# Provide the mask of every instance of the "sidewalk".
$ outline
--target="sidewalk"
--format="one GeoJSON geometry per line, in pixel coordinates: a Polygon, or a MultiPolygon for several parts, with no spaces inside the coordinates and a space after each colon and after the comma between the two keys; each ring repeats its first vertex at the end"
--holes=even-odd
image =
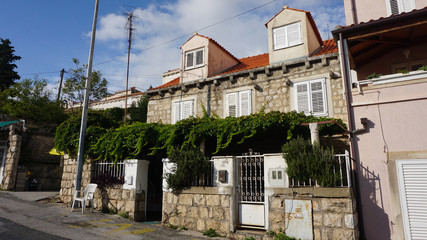
{"type": "Polygon", "coordinates": [[[170,239],[182,240],[191,239],[225,239],[223,238],[208,238],[199,232],[173,230],[162,226],[157,222],[137,222],[115,215],[111,215],[96,211],[91,214],[89,207],[83,215],[80,209],[75,209],[72,213],[70,207],[65,206],[63,203],[50,203],[47,201],[37,201],[55,196],[58,192],[10,192],[0,191],[0,216],[21,225],[46,233],[64,238],[80,240],[83,239],[119,239],[170,239]]]}

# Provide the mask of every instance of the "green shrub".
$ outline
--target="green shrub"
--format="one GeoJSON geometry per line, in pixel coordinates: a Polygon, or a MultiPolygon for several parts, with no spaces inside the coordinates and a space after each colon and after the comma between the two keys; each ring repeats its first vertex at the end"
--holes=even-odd
{"type": "Polygon", "coordinates": [[[243,240],[257,240],[252,236],[248,236],[250,237],[247,237],[243,240]]]}
{"type": "Polygon", "coordinates": [[[178,226],[170,224],[169,223],[169,228],[172,229],[176,230],[177,228],[178,230],[178,226]]]}
{"type": "Polygon", "coordinates": [[[217,233],[214,229],[210,228],[204,232],[203,231],[203,235],[205,235],[209,237],[221,237],[221,235],[217,233]]]}
{"type": "Polygon", "coordinates": [[[129,218],[130,216],[129,217],[129,212],[123,211],[121,212],[119,212],[118,215],[124,218],[129,218]]]}
{"type": "Polygon", "coordinates": [[[316,180],[318,184],[324,187],[336,185],[340,180],[339,171],[334,172],[334,167],[338,170],[340,166],[334,161],[334,157],[333,148],[325,148],[316,143],[312,146],[311,142],[300,137],[297,137],[297,139],[288,141],[282,148],[283,157],[287,164],[287,172],[289,177],[301,182],[303,182],[309,179],[316,180]]]}
{"type": "Polygon", "coordinates": [[[419,68],[417,70],[427,71],[427,65],[424,65],[419,68]]]}
{"type": "Polygon", "coordinates": [[[374,72],[375,73],[373,73],[367,77],[367,79],[371,79],[378,78],[382,76],[382,74],[378,74],[374,72]]]}

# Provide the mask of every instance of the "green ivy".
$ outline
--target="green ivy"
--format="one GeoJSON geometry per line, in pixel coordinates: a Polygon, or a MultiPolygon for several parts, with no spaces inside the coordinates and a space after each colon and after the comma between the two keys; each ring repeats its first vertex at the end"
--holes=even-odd
{"type": "MultiPolygon", "coordinates": [[[[335,120],[343,126],[342,120],[322,117],[307,116],[302,113],[294,112],[282,113],[277,111],[266,113],[262,112],[237,118],[229,117],[223,119],[216,117],[210,117],[206,115],[200,118],[192,117],[183,120],[173,125],[157,123],[135,123],[118,127],[118,123],[99,113],[90,113],[87,125],[85,152],[94,158],[101,160],[111,160],[116,161],[120,159],[139,158],[156,155],[163,157],[176,149],[181,150],[199,148],[201,143],[205,143],[205,155],[209,157],[213,155],[240,154],[251,148],[262,153],[279,151],[282,145],[295,136],[302,136],[306,138],[310,136],[309,128],[300,123],[335,120]]],[[[75,153],[78,146],[78,142],[80,126],[80,117],[72,117],[57,128],[55,139],[55,149],[69,153],[75,153]]],[[[321,136],[340,134],[345,131],[336,124],[319,124],[319,132],[321,136]]]]}

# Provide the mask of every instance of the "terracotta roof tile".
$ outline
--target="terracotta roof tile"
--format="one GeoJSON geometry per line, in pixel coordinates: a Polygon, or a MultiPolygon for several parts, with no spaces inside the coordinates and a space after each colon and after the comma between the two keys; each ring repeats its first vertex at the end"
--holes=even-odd
{"type": "Polygon", "coordinates": [[[195,36],[199,36],[207,39],[216,45],[225,52],[237,61],[239,61],[239,59],[238,59],[222,46],[216,41],[213,39],[209,37],[196,33],[192,36],[192,37],[188,39],[185,43],[181,45],[181,47],[185,44],[191,39],[195,36]]]}
{"type": "Polygon", "coordinates": [[[320,33],[314,20],[310,12],[308,11],[298,9],[290,8],[284,8],[280,11],[266,23],[265,24],[266,28],[267,26],[267,24],[271,21],[278,15],[282,12],[287,9],[297,11],[306,13],[307,16],[312,27],[319,42],[320,43],[322,44],[323,41],[321,37],[320,33]]]}
{"type": "Polygon", "coordinates": [[[180,77],[178,77],[164,84],[157,87],[153,88],[147,91],[151,91],[154,90],[168,87],[178,85],[180,82],[180,77]]]}
{"type": "Polygon", "coordinates": [[[267,53],[266,53],[258,55],[239,59],[240,63],[218,74],[212,75],[214,76],[236,72],[252,69],[269,65],[269,54],[267,53]]]}
{"type": "Polygon", "coordinates": [[[312,55],[312,56],[316,56],[328,54],[338,52],[338,49],[335,41],[333,40],[335,39],[324,40],[322,46],[318,52],[312,55]]]}

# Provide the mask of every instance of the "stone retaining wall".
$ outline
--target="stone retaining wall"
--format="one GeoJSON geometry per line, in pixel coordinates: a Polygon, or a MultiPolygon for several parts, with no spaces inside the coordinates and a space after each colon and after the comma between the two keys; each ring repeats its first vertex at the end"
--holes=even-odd
{"type": "MultiPolygon", "coordinates": [[[[97,188],[95,195],[95,208],[102,210],[102,209],[109,210],[116,212],[128,212],[130,217],[137,221],[141,221],[145,220],[145,191],[140,191],[138,192],[134,189],[123,189],[121,184],[113,187],[103,188],[97,188]]],[[[63,202],[70,205],[72,204],[74,189],[75,176],[77,167],[77,160],[65,155],[64,158],[63,174],[61,184],[60,197],[63,202]]],[[[82,190],[90,183],[93,169],[90,160],[86,160],[83,166],[82,177],[82,190]]]]}
{"type": "Polygon", "coordinates": [[[172,225],[180,227],[184,226],[188,229],[195,230],[203,232],[210,228],[215,229],[218,233],[225,234],[230,233],[230,195],[203,193],[186,193],[176,194],[169,192],[163,192],[163,204],[162,223],[166,225],[172,225]]]}
{"type": "Polygon", "coordinates": [[[20,126],[10,125],[9,128],[9,134],[8,141],[9,147],[7,150],[4,168],[3,180],[0,184],[1,184],[1,188],[8,190],[14,190],[15,186],[17,172],[21,146],[22,142],[22,138],[21,133],[22,130],[20,126]]]}
{"type": "Polygon", "coordinates": [[[311,200],[312,206],[312,219],[314,239],[358,239],[359,235],[357,220],[356,204],[352,197],[336,197],[318,196],[297,194],[294,198],[288,194],[275,194],[269,198],[270,207],[269,220],[270,230],[277,231],[280,229],[286,229],[287,216],[285,213],[285,200],[289,199],[307,200],[311,200]]]}

